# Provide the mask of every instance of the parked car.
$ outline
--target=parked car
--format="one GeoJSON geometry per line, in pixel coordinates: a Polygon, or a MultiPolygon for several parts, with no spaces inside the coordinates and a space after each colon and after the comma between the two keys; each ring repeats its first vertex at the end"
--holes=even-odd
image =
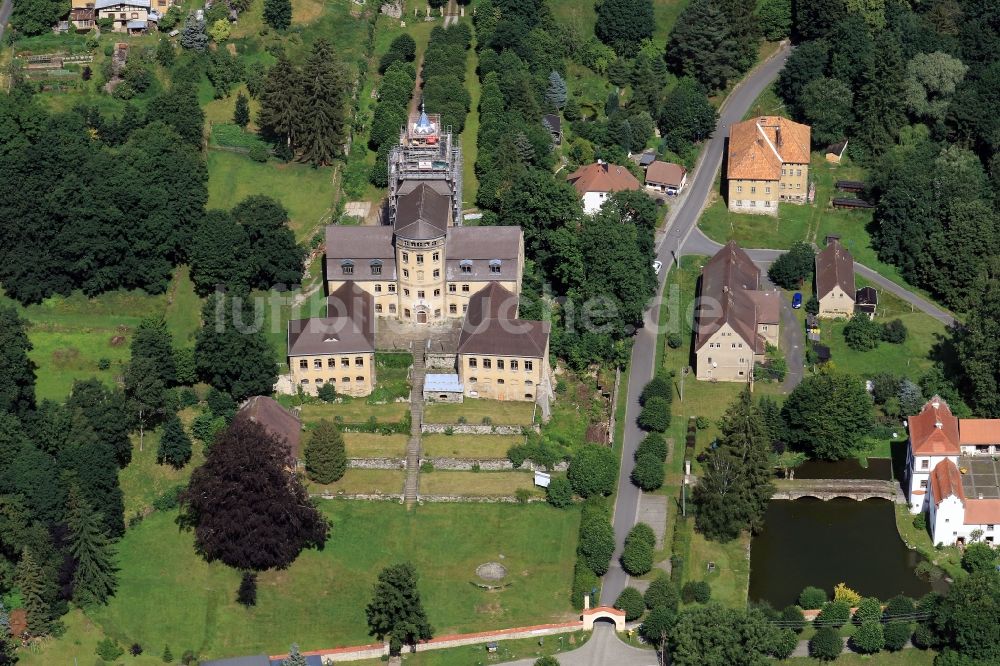
{"type": "Polygon", "coordinates": [[[654,260],[652,265],[654,272],[657,276],[662,268],[662,262],[658,260],[654,260]]]}
{"type": "Polygon", "coordinates": [[[797,309],[801,308],[803,299],[801,292],[797,292],[793,294],[792,303],[792,308],[797,309]]]}

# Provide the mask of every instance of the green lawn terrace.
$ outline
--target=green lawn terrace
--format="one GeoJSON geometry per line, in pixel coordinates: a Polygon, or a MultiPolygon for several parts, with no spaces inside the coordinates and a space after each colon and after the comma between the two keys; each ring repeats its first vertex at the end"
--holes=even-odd
{"type": "MultiPolygon", "coordinates": [[[[577,509],[558,510],[546,505],[458,504],[420,506],[411,511],[394,503],[323,501],[320,506],[332,523],[331,537],[322,551],[305,551],[288,570],[265,572],[259,577],[258,606],[246,609],[234,602],[240,574],[220,563],[206,564],[194,553],[192,533],[179,531],[172,513],[155,513],[130,530],[119,545],[121,569],[119,591],[109,605],[87,614],[100,630],[127,645],[137,641],[155,654],[167,643],[176,655],[193,648],[202,659],[243,654],[284,652],[294,640],[305,650],[369,643],[364,608],[380,568],[409,559],[420,573],[419,589],[437,635],[564,621],[575,617],[568,600],[579,518],[577,509]],[[502,562],[508,571],[507,588],[488,592],[473,585],[477,565],[493,561],[502,562]]],[[[66,639],[44,646],[39,655],[30,654],[21,662],[29,666],[57,663],[44,659],[48,648],[67,654],[66,639]]],[[[93,662],[93,649],[76,651],[72,654],[93,662]]]]}

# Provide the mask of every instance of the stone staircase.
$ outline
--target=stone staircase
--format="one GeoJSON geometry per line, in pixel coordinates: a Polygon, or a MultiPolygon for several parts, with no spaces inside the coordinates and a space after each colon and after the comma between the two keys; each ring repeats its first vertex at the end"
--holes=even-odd
{"type": "Polygon", "coordinates": [[[413,358],[413,368],[411,376],[410,412],[411,420],[411,430],[407,445],[406,466],[406,478],[403,497],[407,508],[411,507],[417,502],[419,495],[419,465],[421,442],[421,428],[424,405],[422,391],[425,373],[425,362],[424,358],[425,344],[419,344],[414,351],[413,358]]]}

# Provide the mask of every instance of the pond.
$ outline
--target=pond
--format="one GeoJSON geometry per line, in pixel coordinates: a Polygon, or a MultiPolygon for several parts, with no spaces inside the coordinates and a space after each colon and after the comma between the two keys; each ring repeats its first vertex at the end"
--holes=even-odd
{"type": "Polygon", "coordinates": [[[764,531],[752,538],[749,595],[751,601],[766,600],[779,609],[795,602],[805,586],[818,586],[831,594],[835,585],[842,582],[866,596],[874,596],[884,600],[901,593],[916,598],[931,590],[931,584],[917,577],[913,570],[923,558],[905,546],[896,529],[893,504],[885,500],[868,500],[863,502],[842,498],[827,501],[806,498],[793,501],[771,501],[766,512],[764,531]]]}
{"type": "Polygon", "coordinates": [[[848,459],[837,461],[808,460],[794,469],[794,475],[796,479],[878,479],[887,480],[891,478],[891,472],[892,462],[890,458],[868,458],[868,467],[862,467],[858,459],[848,459]]]}

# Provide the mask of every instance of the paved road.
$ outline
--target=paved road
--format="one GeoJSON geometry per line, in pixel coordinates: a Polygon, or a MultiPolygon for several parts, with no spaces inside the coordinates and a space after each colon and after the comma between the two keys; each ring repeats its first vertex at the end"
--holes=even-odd
{"type": "Polygon", "coordinates": [[[0,4],[0,39],[2,39],[8,21],[12,12],[12,0],[3,0],[0,4]]]}
{"type": "MultiPolygon", "coordinates": [[[[658,294],[653,305],[646,313],[645,325],[635,336],[631,360],[631,371],[627,389],[624,441],[613,522],[617,545],[611,567],[603,580],[601,602],[611,605],[628,583],[628,575],[620,568],[619,560],[625,536],[635,523],[641,491],[629,480],[635,450],[643,434],[635,424],[639,411],[638,397],[643,387],[652,377],[657,345],[657,325],[666,269],[661,274],[658,294]]],[[[668,220],[667,231],[657,249],[657,255],[666,267],[680,255],[685,242],[695,228],[701,212],[713,187],[716,173],[721,165],[728,126],[741,120],[755,99],[777,76],[787,59],[789,51],[787,46],[751,73],[730,95],[724,105],[715,133],[704,150],[686,193],[668,220]]]]}
{"type": "MultiPolygon", "coordinates": [[[[655,651],[636,648],[619,641],[611,623],[599,622],[595,624],[592,637],[579,649],[555,655],[561,666],[658,666],[657,656],[655,651]]],[[[505,666],[533,666],[535,658],[513,662],[507,662],[505,666]]]]}

